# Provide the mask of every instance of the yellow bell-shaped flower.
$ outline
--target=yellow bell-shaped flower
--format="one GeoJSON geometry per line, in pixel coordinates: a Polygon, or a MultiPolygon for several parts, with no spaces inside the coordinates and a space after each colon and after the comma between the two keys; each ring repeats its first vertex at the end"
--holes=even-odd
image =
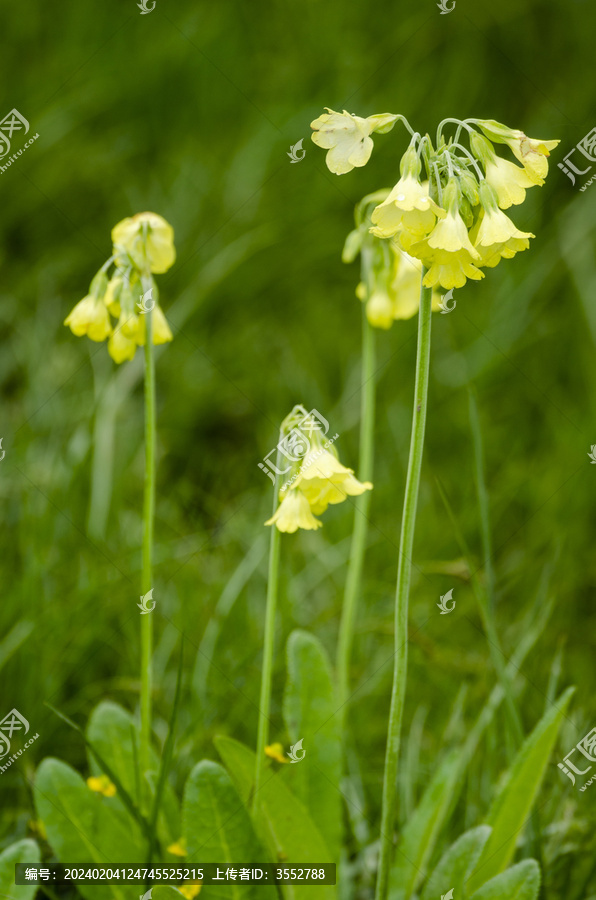
{"type": "Polygon", "coordinates": [[[279,531],[287,533],[294,533],[300,528],[306,530],[317,530],[323,524],[313,516],[309,502],[305,495],[299,489],[294,488],[289,490],[272,517],[266,521],[264,525],[275,525],[279,531]]]}
{"type": "Polygon", "coordinates": [[[120,253],[122,249],[130,258],[140,273],[149,272],[164,274],[175,262],[176,254],[174,243],[174,231],[167,221],[157,214],[150,212],[144,212],[125,219],[118,223],[112,230],[112,238],[116,257],[120,262],[120,253]]]}
{"type": "Polygon", "coordinates": [[[105,303],[101,300],[91,295],[87,295],[83,300],[79,301],[64,321],[64,325],[68,326],[76,336],[86,335],[95,342],[100,342],[104,340],[111,334],[112,330],[110,319],[105,303]]]}

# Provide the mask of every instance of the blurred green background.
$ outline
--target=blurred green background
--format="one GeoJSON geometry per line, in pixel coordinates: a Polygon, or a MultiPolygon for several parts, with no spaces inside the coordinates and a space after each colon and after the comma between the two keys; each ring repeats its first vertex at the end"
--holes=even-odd
{"type": "MultiPolygon", "coordinates": [[[[550,623],[523,668],[522,711],[527,731],[543,711],[552,659],[563,648],[560,685],[579,687],[558,750],[560,759],[594,724],[595,472],[586,454],[596,439],[596,270],[594,234],[596,186],[581,193],[555,165],[594,125],[591,83],[595,10],[588,2],[457,2],[453,12],[442,16],[434,2],[290,2],[199,4],[158,1],[153,13],[141,16],[133,1],[55,5],[2,1],[2,115],[16,107],[40,136],[1,176],[0,384],[2,393],[0,674],[2,715],[15,706],[41,737],[1,781],[0,846],[25,834],[32,812],[30,780],[42,756],[52,753],[85,770],[83,743],[45,705],[48,700],[82,725],[99,699],[112,698],[133,711],[138,703],[138,610],[143,463],[142,358],[116,368],[103,345],[75,338],[61,323],[110,252],[110,228],[138,210],[157,211],[175,226],[178,262],[158,283],[175,342],[158,352],[158,492],[156,534],[156,731],[165,734],[182,632],[187,636],[175,774],[178,786],[200,756],[216,757],[212,736],[223,731],[254,745],[265,590],[267,529],[272,487],[256,464],[274,446],[280,421],[298,401],[328,417],[342,461],[356,467],[358,453],[360,324],[357,266],[343,266],[340,256],[356,203],[366,192],[395,183],[406,138],[402,129],[377,137],[369,166],[340,178],[327,172],[323,152],[311,144],[309,124],[326,106],[363,115],[400,111],[423,133],[447,116],[494,118],[540,138],[560,138],[546,185],[509,212],[518,226],[537,235],[530,248],[457,293],[454,314],[434,317],[429,418],[414,563],[410,673],[404,732],[424,717],[415,797],[434,770],[448,717],[461,684],[469,686],[462,735],[496,681],[467,579],[449,573],[461,555],[436,485],[442,484],[479,565],[480,543],[468,411],[468,385],[476,388],[484,438],[498,589],[497,617],[508,656],[548,595],[555,603],[550,623]],[[435,603],[452,586],[458,606],[451,616],[439,616],[435,603]],[[302,138],[307,156],[293,165],[286,152],[302,138]],[[539,592],[548,567],[551,587],[539,592]]],[[[410,426],[417,319],[378,334],[378,422],[370,536],[353,671],[352,735],[359,752],[366,817],[377,822],[391,675],[393,590],[410,426]]],[[[353,510],[347,502],[325,514],[322,531],[284,537],[272,739],[286,740],[279,714],[286,637],[296,625],[314,631],[334,654],[353,510]]],[[[593,797],[572,793],[553,759],[544,789],[559,817],[575,815],[575,829],[558,858],[562,868],[594,828],[593,797]]],[[[489,802],[487,768],[498,775],[504,765],[498,721],[470,775],[464,825],[474,824],[489,802]]]]}

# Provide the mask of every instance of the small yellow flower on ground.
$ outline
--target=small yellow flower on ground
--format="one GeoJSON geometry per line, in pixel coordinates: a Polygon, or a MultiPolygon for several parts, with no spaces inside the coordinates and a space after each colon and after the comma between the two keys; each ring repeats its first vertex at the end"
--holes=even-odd
{"type": "Polygon", "coordinates": [[[179,887],[178,889],[183,896],[188,900],[193,900],[200,893],[202,885],[200,884],[186,884],[179,887]]]}
{"type": "Polygon", "coordinates": [[[175,263],[176,253],[174,245],[174,231],[167,221],[155,213],[145,212],[125,219],[118,223],[112,230],[112,239],[117,258],[120,250],[124,250],[140,272],[150,271],[157,274],[163,274],[175,263]]]}
{"type": "Polygon", "coordinates": [[[177,856],[183,857],[187,855],[186,843],[185,839],[181,837],[179,840],[173,843],[167,847],[167,852],[177,856]]]}
{"type": "Polygon", "coordinates": [[[265,754],[270,758],[278,762],[284,764],[289,762],[284,753],[282,743],[275,743],[265,747],[265,754]]]}
{"type": "Polygon", "coordinates": [[[93,791],[101,794],[106,797],[113,797],[116,793],[116,787],[106,775],[99,776],[92,776],[88,778],[86,782],[89,788],[93,791]]]}

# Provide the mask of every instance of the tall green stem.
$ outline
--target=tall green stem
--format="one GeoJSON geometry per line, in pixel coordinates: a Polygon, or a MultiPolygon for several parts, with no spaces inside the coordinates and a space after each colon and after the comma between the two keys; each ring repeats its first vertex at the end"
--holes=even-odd
{"type": "MultiPolygon", "coordinates": [[[[142,569],[142,592],[144,596],[152,587],[152,568],[155,496],[155,437],[156,433],[155,410],[155,373],[152,328],[152,311],[145,314],[146,334],[144,351],[145,373],[145,468],[143,524],[142,569]]],[[[150,766],[150,750],[151,728],[153,623],[151,613],[141,615],[141,713],[140,764],[143,780],[150,766]]],[[[144,293],[150,289],[152,282],[151,277],[142,277],[142,287],[144,293]]]]}
{"type": "MultiPolygon", "coordinates": [[[[394,672],[388,730],[383,788],[380,859],[376,888],[376,900],[386,900],[393,845],[393,831],[396,811],[397,779],[401,728],[406,685],[408,650],[407,643],[408,613],[412,555],[426,421],[430,360],[431,316],[432,290],[421,286],[417,349],[414,408],[408,467],[402,516],[395,604],[395,641],[394,672]]],[[[422,279],[427,271],[423,266],[422,279]]]]}
{"type": "MultiPolygon", "coordinates": [[[[266,608],[263,657],[259,706],[259,716],[253,808],[257,808],[265,761],[265,748],[268,742],[275,629],[275,622],[278,592],[280,545],[280,533],[276,525],[272,523],[271,527],[266,608]]],[[[273,511],[277,509],[278,491],[278,481],[276,477],[274,488],[273,511]]],[[[279,468],[279,453],[276,466],[279,468]]]]}
{"type": "MultiPolygon", "coordinates": [[[[345,586],[337,649],[337,669],[339,712],[342,732],[344,726],[348,700],[350,693],[349,676],[350,662],[361,583],[362,571],[368,532],[368,516],[371,494],[369,490],[354,499],[355,512],[349,563],[345,586]]],[[[362,377],[359,466],[357,475],[361,481],[371,481],[373,476],[374,456],[375,389],[375,338],[374,329],[368,321],[365,305],[363,303],[362,348],[362,377]]]]}

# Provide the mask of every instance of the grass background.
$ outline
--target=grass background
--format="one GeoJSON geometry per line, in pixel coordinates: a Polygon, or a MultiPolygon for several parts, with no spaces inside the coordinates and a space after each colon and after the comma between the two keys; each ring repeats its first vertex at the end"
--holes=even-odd
{"type": "MultiPolygon", "coordinates": [[[[535,724],[545,705],[553,659],[562,651],[560,684],[579,686],[559,747],[559,760],[594,724],[595,473],[586,455],[596,436],[594,196],[574,188],[556,164],[594,125],[591,92],[595,9],[587,2],[457,2],[453,13],[441,16],[434,2],[290,2],[198,4],[158,1],[153,14],[141,16],[133,1],[50,6],[26,0],[15,6],[2,1],[1,114],[17,107],[40,138],[0,176],[0,388],[2,393],[0,675],[2,715],[15,706],[41,737],[1,782],[0,846],[26,834],[32,810],[29,780],[43,755],[57,755],[84,770],[84,747],[44,705],[47,700],[82,724],[97,701],[109,697],[134,710],[138,702],[138,610],[143,463],[141,358],[116,369],[103,346],[76,339],[61,323],[110,252],[109,230],[122,217],[147,209],[160,213],[175,227],[179,261],[158,283],[176,340],[158,355],[158,491],[156,533],[156,731],[163,736],[173,694],[180,635],[186,633],[185,680],[175,772],[178,787],[200,756],[216,757],[212,736],[223,731],[254,745],[264,603],[270,484],[256,464],[275,445],[277,424],[298,401],[328,417],[342,461],[356,466],[358,452],[360,305],[353,294],[359,275],[339,258],[356,202],[368,191],[394,184],[406,139],[400,128],[378,138],[368,167],[339,178],[326,171],[323,152],[311,145],[309,123],[327,105],[357,113],[401,112],[418,131],[432,133],[443,116],[494,118],[543,138],[560,138],[547,183],[510,212],[518,227],[536,234],[530,249],[458,292],[454,314],[434,317],[429,417],[414,562],[409,690],[404,724],[420,754],[412,791],[415,798],[434,770],[445,726],[462,684],[468,687],[462,735],[495,682],[470,587],[449,568],[461,555],[436,485],[442,483],[479,565],[479,519],[474,490],[467,390],[475,385],[483,427],[498,589],[497,617],[508,656],[546,595],[539,588],[548,569],[554,612],[538,647],[524,664],[522,706],[526,731],[535,724]],[[451,616],[439,616],[435,603],[452,586],[457,605],[451,616]],[[302,138],[307,156],[294,166],[285,153],[302,138]]],[[[353,671],[352,735],[359,753],[367,818],[377,822],[391,675],[393,591],[411,415],[416,319],[378,335],[378,420],[372,520],[353,671]]],[[[352,520],[350,503],[328,511],[323,531],[284,538],[272,739],[285,740],[279,713],[286,636],[297,625],[313,631],[334,652],[352,520]]],[[[593,797],[572,792],[553,759],[542,796],[550,819],[568,822],[550,859],[555,886],[580,868],[594,827],[593,797]]],[[[496,721],[470,774],[467,796],[454,817],[452,838],[483,815],[503,763],[502,722],[496,721]]]]}

